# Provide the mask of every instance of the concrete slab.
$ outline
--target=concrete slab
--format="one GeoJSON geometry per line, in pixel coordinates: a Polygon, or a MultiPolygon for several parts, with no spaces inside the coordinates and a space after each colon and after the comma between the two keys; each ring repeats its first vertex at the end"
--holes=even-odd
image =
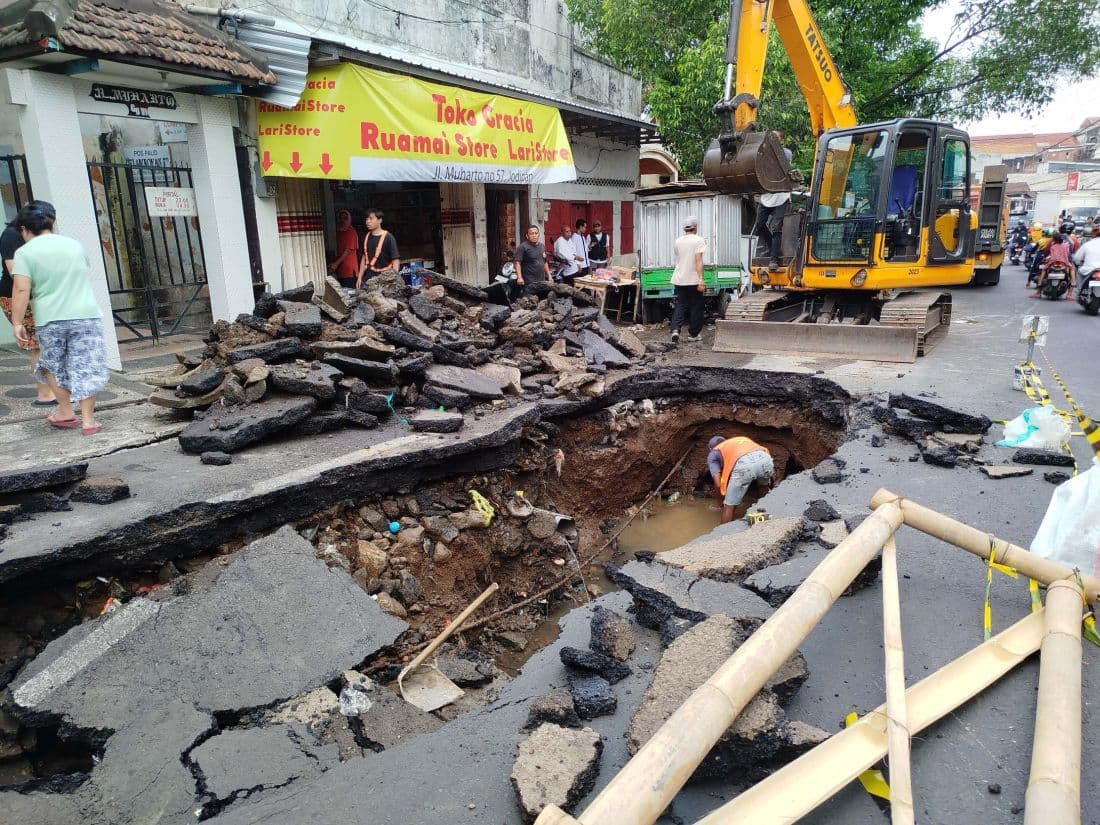
{"type": "MultiPolygon", "coordinates": [[[[831,547],[816,547],[809,545],[802,545],[790,559],[778,565],[770,566],[759,571],[746,578],[743,583],[744,587],[758,594],[770,604],[777,607],[783,603],[824,559],[831,552],[831,547]]],[[[856,578],[850,587],[846,589],[842,595],[849,595],[857,590],[872,584],[877,578],[881,569],[881,558],[877,555],[856,578]]]]}
{"type": "Polygon", "coordinates": [[[724,580],[733,580],[787,559],[799,541],[812,535],[815,531],[803,517],[788,517],[772,519],[758,523],[744,531],[733,533],[712,532],[676,549],[657,554],[657,560],[664,564],[681,568],[695,575],[724,580]]]}
{"type": "Polygon", "coordinates": [[[603,745],[598,733],[587,727],[579,730],[562,727],[548,723],[538,727],[519,745],[519,754],[511,772],[511,778],[525,821],[532,822],[545,807],[552,804],[568,812],[572,810],[575,802],[590,790],[598,772],[603,745]]]}
{"type": "MultiPolygon", "coordinates": [[[[183,756],[217,727],[215,713],[265,706],[318,687],[394,639],[407,625],[384,614],[345,573],[331,570],[313,556],[312,546],[287,528],[156,592],[153,597],[137,599],[102,619],[82,624],[51,644],[10,685],[14,710],[27,720],[63,719],[69,728],[97,730],[107,741],[104,760],[73,795],[85,823],[190,822],[200,792],[183,756]]],[[[42,806],[30,806],[23,823],[53,823],[54,800],[43,800],[42,806]]]]}

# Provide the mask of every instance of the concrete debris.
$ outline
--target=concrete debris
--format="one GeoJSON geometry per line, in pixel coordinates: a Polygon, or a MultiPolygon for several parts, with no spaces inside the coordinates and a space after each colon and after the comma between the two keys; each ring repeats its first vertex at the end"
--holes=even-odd
{"type": "Polygon", "coordinates": [[[503,397],[503,392],[496,381],[474,370],[458,367],[438,364],[430,367],[425,371],[426,379],[434,385],[449,390],[458,391],[475,398],[492,399],[503,397]]]}
{"type": "Polygon", "coordinates": [[[980,467],[981,472],[991,479],[1000,479],[1025,476],[1032,474],[1034,471],[1034,467],[1024,467],[1009,465],[986,465],[980,467]]]}
{"type": "Polygon", "coordinates": [[[464,418],[461,413],[448,412],[435,410],[424,410],[408,420],[413,430],[418,432],[451,433],[457,432],[463,426],[464,418]]]}
{"type": "Polygon", "coordinates": [[[594,607],[591,623],[591,637],[590,648],[594,651],[619,661],[626,661],[635,648],[636,642],[632,624],[627,620],[616,613],[601,606],[594,607]]]}
{"type": "Polygon", "coordinates": [[[517,367],[498,363],[488,363],[477,367],[476,371],[493,381],[497,383],[498,387],[506,394],[519,395],[523,393],[521,370],[517,367]]]}
{"type": "Polygon", "coordinates": [[[621,681],[632,673],[630,666],[621,661],[606,655],[589,650],[583,650],[566,646],[559,651],[560,660],[569,668],[579,671],[594,673],[604,678],[611,684],[621,681]]]}
{"type": "Polygon", "coordinates": [[[935,432],[929,439],[947,446],[952,446],[964,452],[973,454],[978,452],[984,440],[981,435],[939,432],[935,432]]]}
{"type": "MultiPolygon", "coordinates": [[[[709,678],[750,635],[744,627],[726,615],[716,615],[689,630],[672,642],[664,652],[639,707],[633,716],[628,734],[629,753],[636,753],[688,697],[709,678]]],[[[770,760],[788,741],[787,723],[776,690],[766,685],[738,717],[695,771],[692,778],[701,779],[733,775],[770,760]]],[[[804,662],[796,660],[783,669],[790,671],[782,683],[784,693],[789,699],[808,675],[804,662]]]]}
{"type": "Polygon", "coordinates": [[[889,404],[891,408],[906,410],[916,417],[936,424],[947,433],[985,433],[992,425],[992,420],[983,415],[975,415],[952,409],[936,403],[904,394],[889,394],[889,404]]]}
{"type": "Polygon", "coordinates": [[[1017,464],[1042,465],[1064,467],[1073,467],[1075,463],[1074,455],[1068,453],[1026,448],[1016,450],[1011,461],[1017,464]]]}
{"type": "Polygon", "coordinates": [[[570,692],[576,709],[582,719],[591,719],[613,713],[617,707],[617,699],[608,681],[600,676],[594,675],[586,675],[570,674],[568,683],[570,692]]]}
{"type": "Polygon", "coordinates": [[[924,462],[931,465],[947,468],[953,468],[958,465],[959,455],[959,450],[953,446],[937,445],[933,443],[920,450],[920,455],[924,462]]]}
{"type": "Polygon", "coordinates": [[[0,495],[41,490],[82,480],[86,475],[89,464],[85,462],[22,470],[0,472],[0,495]]]}
{"type": "Polygon", "coordinates": [[[1057,485],[1069,480],[1070,476],[1068,473],[1061,471],[1049,471],[1044,473],[1043,477],[1045,481],[1057,485]]]}
{"type": "Polygon", "coordinates": [[[547,723],[537,728],[519,747],[519,753],[511,773],[511,779],[523,817],[528,822],[533,822],[545,807],[552,804],[567,812],[593,788],[598,774],[603,744],[599,734],[588,727],[578,730],[547,723]]]}
{"type": "Polygon", "coordinates": [[[599,335],[589,330],[583,330],[583,350],[586,361],[590,364],[603,364],[610,367],[623,367],[631,365],[631,359],[612,346],[599,335]]]}
{"type": "Polygon", "coordinates": [[[130,489],[127,483],[119,478],[103,477],[87,477],[75,487],[69,497],[72,502],[99,504],[110,504],[131,497],[130,489]]]}
{"type": "Polygon", "coordinates": [[[492,656],[475,650],[462,650],[452,649],[452,651],[442,653],[436,658],[435,666],[445,676],[460,687],[471,688],[483,686],[497,677],[500,672],[492,656]]]}
{"type": "Polygon", "coordinates": [[[575,707],[572,694],[566,689],[556,689],[533,700],[530,706],[526,723],[523,729],[533,729],[544,723],[550,723],[564,727],[579,728],[583,725],[575,707]]]}
{"type": "Polygon", "coordinates": [[[728,581],[736,580],[765,567],[779,563],[790,557],[799,541],[817,536],[817,528],[801,516],[766,520],[738,532],[716,530],[673,550],[657,554],[656,559],[666,565],[678,567],[698,576],[728,581]]]}
{"type": "Polygon", "coordinates": [[[312,396],[324,400],[334,399],[336,395],[335,382],[342,377],[342,372],[328,364],[315,362],[308,364],[280,364],[268,368],[271,386],[292,394],[312,396]]]}
{"type": "Polygon", "coordinates": [[[813,479],[820,484],[829,484],[838,483],[842,481],[844,477],[842,472],[844,465],[838,458],[829,458],[822,461],[814,467],[811,474],[813,479]]]}
{"type": "Polygon", "coordinates": [[[833,548],[840,544],[849,534],[848,529],[843,519],[838,514],[835,520],[826,522],[821,525],[821,531],[817,537],[817,541],[827,548],[833,548]]]}

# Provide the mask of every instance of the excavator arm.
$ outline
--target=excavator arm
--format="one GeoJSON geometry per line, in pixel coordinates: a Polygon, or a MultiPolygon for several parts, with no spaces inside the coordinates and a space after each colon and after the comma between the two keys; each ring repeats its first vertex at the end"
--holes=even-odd
{"type": "Polygon", "coordinates": [[[769,27],[773,22],[788,56],[808,108],[812,132],[816,137],[829,128],[854,126],[857,122],[850,91],[840,75],[805,0],[731,0],[726,55],[727,63],[724,95],[714,108],[717,114],[729,117],[729,125],[711,146],[704,160],[704,176],[710,188],[729,194],[751,194],[791,190],[794,181],[776,133],[757,131],[755,127],[767,51],[769,27]]]}

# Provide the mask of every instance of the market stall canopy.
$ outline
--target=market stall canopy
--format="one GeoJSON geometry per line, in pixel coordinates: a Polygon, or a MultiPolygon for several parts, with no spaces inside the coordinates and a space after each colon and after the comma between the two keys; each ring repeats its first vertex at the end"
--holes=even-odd
{"type": "Polygon", "coordinates": [[[261,101],[258,115],[259,147],[264,175],[352,180],[467,182],[510,184],[552,183],[576,180],[572,151],[558,110],[550,106],[452,87],[345,63],[310,71],[303,97],[291,110],[261,101]]]}
{"type": "Polygon", "coordinates": [[[60,53],[113,60],[237,82],[250,86],[275,84],[277,79],[262,56],[225,33],[207,24],[175,3],[158,0],[18,0],[0,7],[0,60],[60,53]]]}

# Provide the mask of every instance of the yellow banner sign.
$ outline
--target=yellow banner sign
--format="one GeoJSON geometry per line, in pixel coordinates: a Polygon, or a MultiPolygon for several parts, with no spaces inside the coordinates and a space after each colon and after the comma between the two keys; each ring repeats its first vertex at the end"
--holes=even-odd
{"type": "Polygon", "coordinates": [[[428,181],[521,184],[572,181],[576,176],[571,149],[558,111],[552,107],[490,94],[478,93],[346,63],[310,71],[303,96],[293,110],[259,102],[258,126],[261,163],[265,175],[292,177],[384,181],[428,181]]]}

